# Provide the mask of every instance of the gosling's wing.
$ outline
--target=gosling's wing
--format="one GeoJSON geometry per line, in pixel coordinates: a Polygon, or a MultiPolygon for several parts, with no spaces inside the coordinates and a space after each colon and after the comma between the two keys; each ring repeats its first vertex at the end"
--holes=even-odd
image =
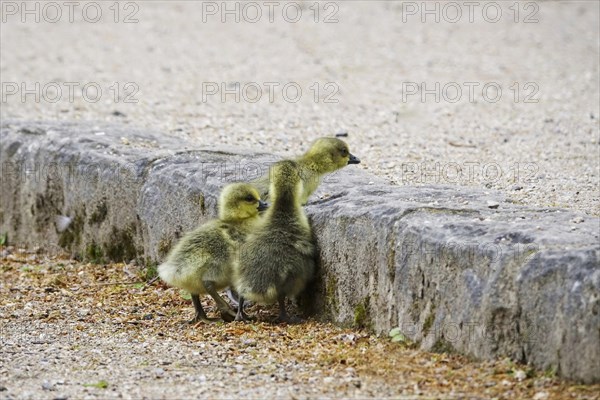
{"type": "Polygon", "coordinates": [[[171,285],[193,293],[203,294],[207,291],[204,285],[204,281],[213,281],[219,288],[231,285],[232,273],[232,266],[234,259],[234,244],[222,231],[219,223],[215,222],[201,227],[186,234],[174,248],[165,262],[159,268],[159,274],[164,281],[171,285]]]}

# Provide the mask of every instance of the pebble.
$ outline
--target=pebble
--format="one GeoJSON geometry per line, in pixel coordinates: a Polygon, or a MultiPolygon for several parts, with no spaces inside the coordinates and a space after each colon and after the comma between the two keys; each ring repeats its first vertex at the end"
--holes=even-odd
{"type": "Polygon", "coordinates": [[[499,207],[500,203],[496,201],[494,201],[488,200],[486,203],[488,208],[493,209],[497,209],[499,207]]]}
{"type": "Polygon", "coordinates": [[[574,224],[578,224],[583,222],[586,220],[583,217],[579,216],[571,220],[571,222],[576,223],[574,224]]]}
{"type": "Polygon", "coordinates": [[[523,381],[527,376],[525,371],[521,370],[517,370],[514,372],[514,376],[517,381],[523,381]]]}
{"type": "Polygon", "coordinates": [[[164,376],[165,371],[161,368],[155,368],[153,371],[155,377],[160,378],[164,376]]]}

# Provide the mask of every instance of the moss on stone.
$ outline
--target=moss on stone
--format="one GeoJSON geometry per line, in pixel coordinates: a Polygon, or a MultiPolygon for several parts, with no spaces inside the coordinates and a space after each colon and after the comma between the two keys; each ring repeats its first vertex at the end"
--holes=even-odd
{"type": "Polygon", "coordinates": [[[164,238],[159,241],[158,246],[158,254],[160,258],[162,258],[167,255],[172,246],[172,242],[170,238],[164,238]]]}
{"type": "Polygon", "coordinates": [[[125,228],[120,230],[115,227],[112,228],[111,241],[104,244],[104,251],[109,260],[121,262],[128,262],[137,257],[138,252],[136,248],[134,239],[135,225],[131,224],[125,228]]]}
{"type": "Polygon", "coordinates": [[[388,244],[390,249],[387,254],[387,264],[388,274],[392,282],[395,278],[396,267],[395,262],[396,255],[396,251],[394,243],[391,240],[389,244],[388,244]]]}
{"type": "Polygon", "coordinates": [[[205,215],[206,209],[205,203],[205,199],[203,194],[201,194],[199,195],[198,204],[199,205],[202,215],[205,215]]]}
{"type": "Polygon", "coordinates": [[[355,307],[354,312],[354,326],[360,328],[370,328],[369,305],[370,300],[368,295],[367,297],[355,307]]]}
{"type": "Polygon", "coordinates": [[[89,223],[92,224],[99,224],[103,222],[105,220],[108,213],[108,207],[106,203],[106,198],[103,198],[97,205],[95,210],[92,213],[89,219],[89,223]]]}
{"type": "Polygon", "coordinates": [[[104,263],[104,254],[101,247],[96,244],[94,240],[91,243],[86,246],[85,255],[85,259],[97,264],[104,263]]]}
{"type": "Polygon", "coordinates": [[[436,306],[435,304],[432,304],[429,314],[424,322],[422,332],[423,330],[423,337],[427,336],[435,320],[435,316],[436,306]]]}
{"type": "Polygon", "coordinates": [[[446,340],[442,338],[439,338],[434,344],[431,350],[432,352],[437,353],[443,353],[452,354],[456,353],[456,351],[452,345],[446,340]]]}
{"type": "Polygon", "coordinates": [[[333,274],[328,277],[326,284],[326,302],[331,308],[336,315],[339,311],[339,306],[337,296],[337,280],[333,274]]]}
{"type": "Polygon", "coordinates": [[[148,281],[158,276],[158,271],[157,269],[158,265],[156,262],[152,261],[146,261],[145,266],[144,274],[144,278],[147,282],[148,281]]]}

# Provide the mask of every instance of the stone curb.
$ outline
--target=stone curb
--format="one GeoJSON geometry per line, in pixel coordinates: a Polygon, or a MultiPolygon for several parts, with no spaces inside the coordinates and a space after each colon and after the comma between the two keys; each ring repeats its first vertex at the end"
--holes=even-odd
{"type": "MultiPolygon", "coordinates": [[[[559,209],[534,209],[509,203],[498,193],[463,187],[435,186],[393,186],[357,168],[350,167],[328,177],[306,208],[320,245],[320,266],[317,279],[310,289],[310,305],[318,317],[343,324],[367,327],[385,335],[394,326],[425,350],[454,351],[482,359],[508,357],[543,370],[552,370],[564,377],[588,383],[600,381],[600,270],[599,219],[559,209]]],[[[233,148],[195,149],[185,141],[125,126],[87,123],[58,123],[7,121],[2,124],[0,139],[1,173],[0,235],[7,232],[10,242],[32,247],[68,249],[75,256],[93,260],[127,261],[137,258],[149,263],[159,262],[174,242],[184,232],[214,215],[219,189],[230,181],[251,179],[263,173],[277,157],[233,148]],[[63,214],[73,220],[65,232],[56,230],[55,217],[63,214]]]]}

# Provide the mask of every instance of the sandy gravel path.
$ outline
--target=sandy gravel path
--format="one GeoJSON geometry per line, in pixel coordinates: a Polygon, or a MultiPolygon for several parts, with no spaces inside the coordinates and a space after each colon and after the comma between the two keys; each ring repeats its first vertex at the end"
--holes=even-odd
{"type": "MultiPolygon", "coordinates": [[[[183,299],[180,292],[157,283],[145,285],[147,270],[132,265],[116,264],[103,266],[79,263],[66,259],[4,250],[0,266],[0,398],[6,399],[207,398],[274,398],[297,399],[320,398],[416,398],[457,399],[461,398],[598,399],[600,386],[580,386],[563,382],[548,373],[535,373],[527,368],[507,361],[475,362],[461,356],[427,353],[360,330],[338,327],[314,321],[298,325],[275,325],[268,321],[277,313],[272,309],[254,309],[260,322],[249,324],[238,323],[191,326],[184,322],[192,313],[191,301],[183,299]]],[[[206,302],[207,309],[214,313],[214,304],[206,302]]]]}
{"type": "Polygon", "coordinates": [[[1,26],[0,67],[4,87],[1,118],[117,121],[161,130],[168,134],[192,139],[199,145],[230,144],[288,155],[303,151],[313,138],[347,130],[349,143],[368,169],[396,184],[455,184],[501,189],[515,202],[542,207],[567,207],[600,216],[599,155],[599,70],[600,4],[595,1],[559,1],[515,2],[478,2],[472,9],[457,1],[459,7],[449,8],[442,2],[429,2],[429,15],[420,2],[381,1],[311,2],[276,3],[271,14],[262,1],[249,8],[242,3],[230,2],[228,15],[221,2],[155,1],[147,2],[97,2],[98,7],[87,7],[83,1],[73,10],[73,23],[64,5],[57,23],[55,11],[39,6],[38,14],[25,14],[19,1],[1,26]]]}

